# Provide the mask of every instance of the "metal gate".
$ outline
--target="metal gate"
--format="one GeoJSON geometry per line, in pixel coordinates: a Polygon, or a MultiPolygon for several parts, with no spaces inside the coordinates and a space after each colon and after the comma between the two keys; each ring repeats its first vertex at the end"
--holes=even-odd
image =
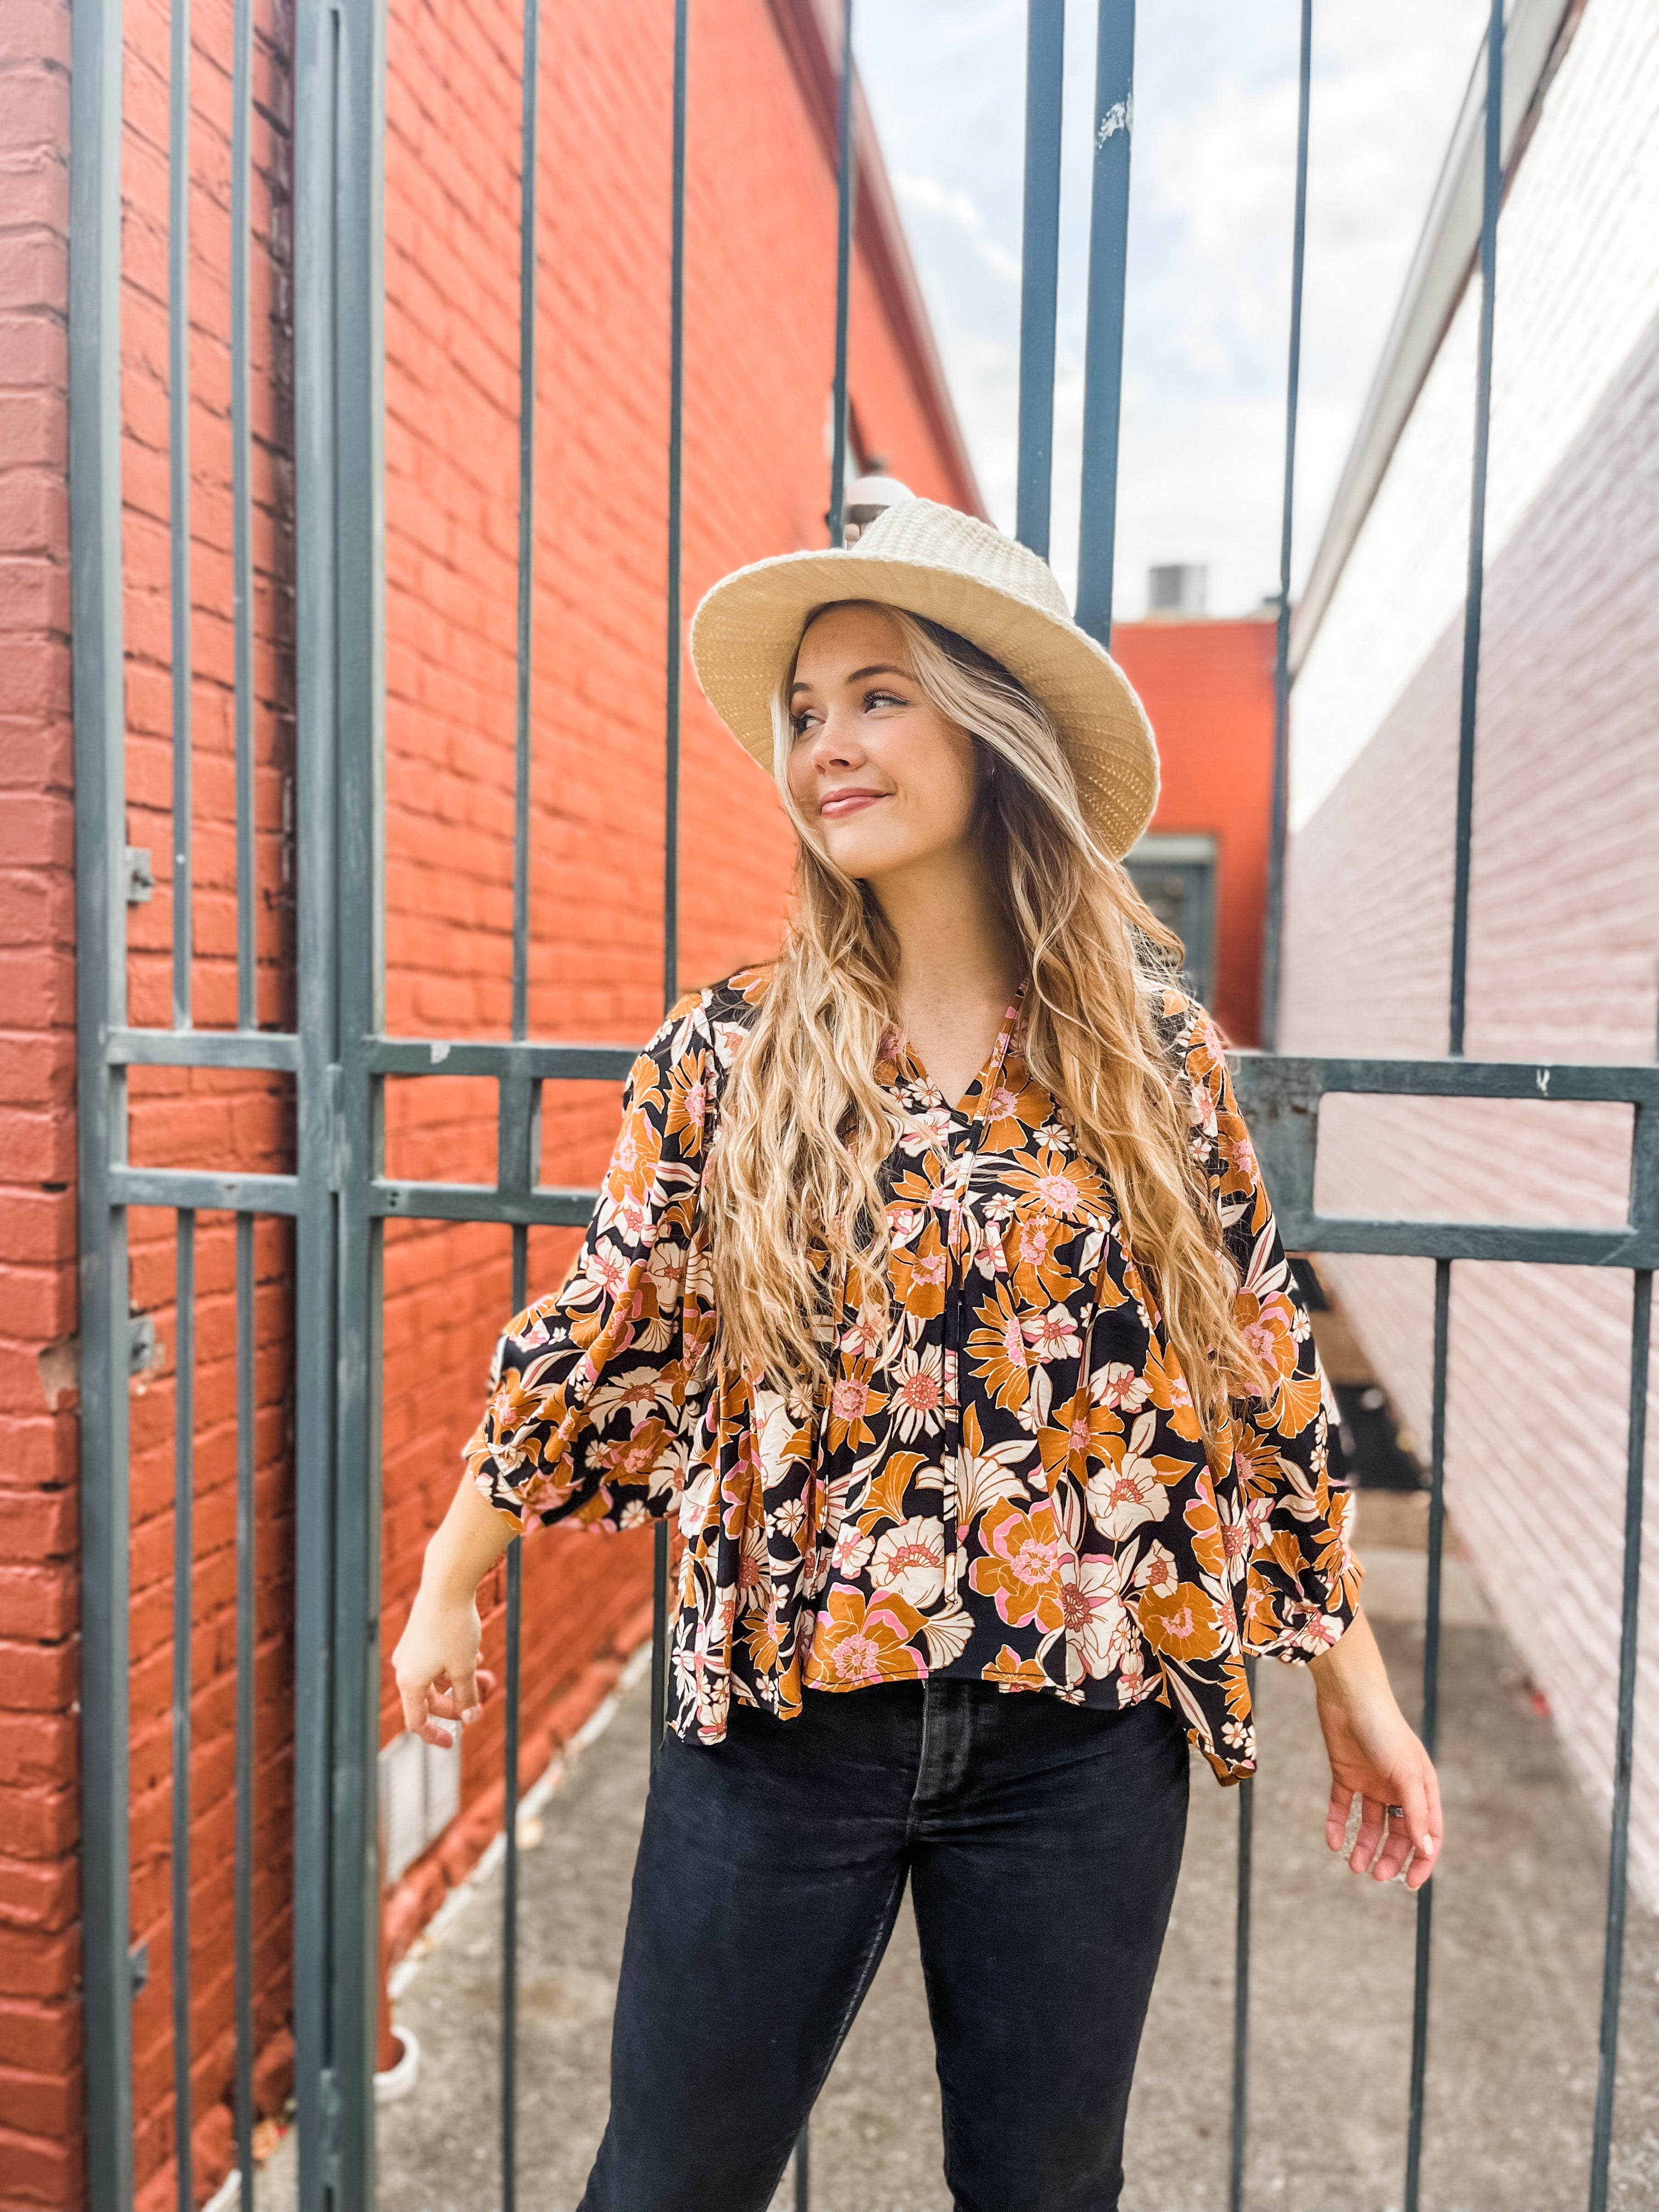
{"type": "MultiPolygon", "coordinates": [[[[307,2212],[361,2212],[374,2203],[380,1467],[378,1467],[381,1224],[390,1217],[512,1224],[514,1301],[525,1299],[527,1229],[583,1223],[591,1194],[538,1179],[538,1106],[546,1082],[623,1078],[631,1050],[535,1043],[526,1037],[538,5],[526,9],[523,52],[520,471],[513,1034],[500,1042],[392,1038],[383,1034],[381,194],[384,166],[384,0],[299,0],[293,24],[297,1013],[290,1028],[260,1027],[255,1001],[248,136],[252,110],[253,0],[234,0],[231,350],[237,795],[236,1023],[191,1024],[188,698],[174,720],[175,1014],[171,1027],[133,1028],[125,1012],[131,860],[125,844],[120,340],[121,0],[78,0],[74,11],[71,507],[76,780],[83,1601],[82,1613],[84,1966],[91,2200],[97,2212],[128,2212],[134,2183],[131,2008],[145,1964],[129,1943],[129,1208],[173,1209],[179,1320],[175,1514],[173,1897],[176,2094],[189,2139],[190,1417],[197,1223],[234,1220],[237,1373],[236,2112],[244,2202],[252,2201],[254,1220],[290,1219],[296,1364],[295,2026],[301,2203],[307,2212]],[[260,1175],[129,1164],[128,1071],[156,1068],[275,1072],[296,1095],[292,1168],[260,1175]],[[386,1077],[467,1074],[498,1085],[498,1179],[492,1186],[388,1179],[381,1160],[386,1077]]],[[[1626,1516],[1600,2070],[1588,2203],[1605,2204],[1622,1962],[1651,1275],[1659,1250],[1659,1069],[1474,1062],[1462,1057],[1498,210],[1502,185],[1500,100],[1487,100],[1480,279],[1483,294],[1457,799],[1448,1056],[1436,1061],[1237,1057],[1236,1076],[1289,1248],[1309,1253],[1387,1253],[1437,1263],[1423,1735],[1432,1747],[1437,1717],[1450,1269],[1456,1260],[1528,1260],[1632,1269],[1633,1279],[1626,1516]],[[1613,1230],[1323,1218],[1315,1211],[1314,1145],[1322,1097],[1340,1093],[1625,1102],[1634,1109],[1628,1220],[1613,1230]]],[[[1109,638],[1135,35],[1133,0],[1097,0],[1079,619],[1109,638]]],[[[1018,533],[1044,555],[1049,547],[1065,0],[1029,0],[1018,533]]],[[[676,996],[686,0],[674,0],[665,999],[676,996]]],[[[1304,0],[1278,647],[1278,720],[1266,1009],[1278,996],[1278,919],[1285,844],[1292,507],[1313,0],[1304,0]]],[[[845,470],[852,193],[849,0],[843,0],[831,539],[838,538],[845,470]]],[[[185,240],[171,240],[173,635],[188,684],[185,240]]],[[[1240,1791],[1231,2206],[1243,2203],[1251,1897],[1251,1786],[1240,1791]]],[[[1419,2198],[1431,1990],[1433,1884],[1419,1899],[1404,2203],[1419,2198]]],[[[514,1823],[506,1823],[501,2203],[514,2204],[514,1823]]],[[[520,1587],[517,1547],[508,1555],[507,1803],[517,1798],[520,1587]]],[[[173,0],[175,185],[189,128],[187,0],[173,0]]],[[[667,1532],[657,1528],[653,1727],[660,1734],[667,1532]]],[[[1503,0],[1492,0],[1488,87],[1501,83],[1503,0]]]]}

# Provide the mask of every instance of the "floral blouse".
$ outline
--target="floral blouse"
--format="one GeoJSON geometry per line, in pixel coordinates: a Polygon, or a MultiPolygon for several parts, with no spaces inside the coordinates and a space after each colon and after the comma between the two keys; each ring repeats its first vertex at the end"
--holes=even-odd
{"type": "Polygon", "coordinates": [[[559,1522],[612,1530],[673,1511],[683,1537],[670,1667],[669,1722],[681,1735],[718,1742],[733,1697],[790,1719],[807,1687],[836,1691],[943,1673],[1107,1709],[1163,1698],[1224,1782],[1253,1771],[1255,1749],[1245,1655],[1304,1659],[1332,1645],[1353,1615],[1360,1571],[1345,1539],[1348,1495],[1328,1466],[1329,1407],[1307,1315],[1286,1260],[1216,1034],[1200,1006],[1170,990],[1163,1027],[1190,1094],[1192,1146],[1208,1174],[1240,1275],[1238,1316],[1276,1381],[1271,1398],[1236,1401],[1225,1432],[1206,1455],[1188,1386],[1123,1235],[1108,1181],[1075,1151],[1064,1117],[1020,1057],[1017,1001],[987,1064],[959,1105],[949,1105],[895,1030],[877,1070],[901,1133],[884,1170],[890,1243],[890,1326],[845,1307],[829,1388],[793,1398],[720,1367],[701,1180],[718,1127],[721,1085],[766,986],[763,969],[683,1000],[633,1066],[619,1139],[583,1247],[563,1286],[512,1321],[496,1351],[487,1406],[465,1454],[477,1488],[518,1527],[559,1522]]]}

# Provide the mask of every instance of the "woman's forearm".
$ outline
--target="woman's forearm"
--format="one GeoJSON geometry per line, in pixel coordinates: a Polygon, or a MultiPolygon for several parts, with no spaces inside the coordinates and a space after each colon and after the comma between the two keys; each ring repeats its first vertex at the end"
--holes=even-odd
{"type": "Polygon", "coordinates": [[[1364,1610],[1356,1612],[1344,1633],[1334,1644],[1310,1662],[1317,1696],[1328,1704],[1352,1707],[1377,1697],[1392,1698],[1386,1666],[1364,1610]]]}
{"type": "Polygon", "coordinates": [[[469,1474],[464,1475],[442,1521],[428,1542],[422,1579],[422,1588],[441,1599],[471,1598],[484,1576],[502,1555],[518,1533],[505,1515],[487,1503],[469,1474]]]}

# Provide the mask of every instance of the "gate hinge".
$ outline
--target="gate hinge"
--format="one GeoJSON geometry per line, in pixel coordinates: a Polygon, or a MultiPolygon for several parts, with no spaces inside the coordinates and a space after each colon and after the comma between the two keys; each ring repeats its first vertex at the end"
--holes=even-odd
{"type": "Polygon", "coordinates": [[[149,902],[153,896],[155,880],[150,850],[129,845],[125,848],[125,898],[128,904],[149,902]]]}

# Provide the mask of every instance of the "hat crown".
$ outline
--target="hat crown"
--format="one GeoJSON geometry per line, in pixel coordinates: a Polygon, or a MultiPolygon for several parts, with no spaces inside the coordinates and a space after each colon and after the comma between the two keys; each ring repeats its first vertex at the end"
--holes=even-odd
{"type": "Polygon", "coordinates": [[[911,496],[886,507],[864,528],[852,552],[855,557],[894,559],[918,562],[973,576],[998,590],[1012,592],[1049,614],[1068,621],[1071,617],[1065,594],[1046,561],[1027,547],[975,517],[924,498],[911,496]]]}

